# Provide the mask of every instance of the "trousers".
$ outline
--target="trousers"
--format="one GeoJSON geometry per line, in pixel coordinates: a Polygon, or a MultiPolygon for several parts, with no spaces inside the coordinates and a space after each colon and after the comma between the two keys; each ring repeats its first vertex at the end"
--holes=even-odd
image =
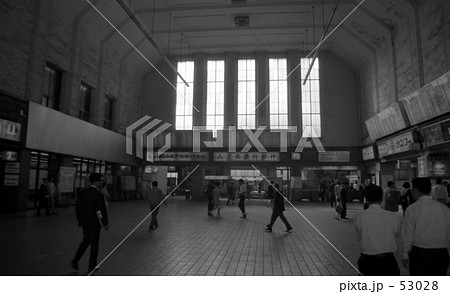
{"type": "Polygon", "coordinates": [[[85,252],[88,247],[91,246],[90,251],[89,267],[88,270],[90,272],[94,270],[97,265],[97,260],[99,249],[100,227],[82,227],[83,231],[83,239],[79,246],[74,258],[74,262],[77,263],[81,258],[85,252]]]}

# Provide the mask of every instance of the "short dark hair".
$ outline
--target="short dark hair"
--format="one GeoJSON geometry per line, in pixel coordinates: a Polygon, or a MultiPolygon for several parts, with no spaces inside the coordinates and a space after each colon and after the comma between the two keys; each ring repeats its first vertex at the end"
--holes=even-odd
{"type": "Polygon", "coordinates": [[[99,173],[92,173],[89,177],[89,181],[92,185],[93,184],[98,181],[102,181],[103,180],[103,176],[99,173]]]}
{"type": "Polygon", "coordinates": [[[392,181],[388,181],[387,184],[388,187],[392,187],[394,184],[394,182],[392,181]]]}
{"type": "Polygon", "coordinates": [[[423,193],[428,194],[431,192],[432,186],[431,182],[429,178],[414,178],[412,181],[412,187],[423,193]]]}
{"type": "Polygon", "coordinates": [[[366,187],[366,194],[365,196],[367,201],[371,203],[381,202],[383,195],[383,190],[378,186],[372,183],[366,187]]]}
{"type": "Polygon", "coordinates": [[[436,184],[442,184],[442,179],[441,178],[437,178],[436,180],[436,184]]]}
{"type": "Polygon", "coordinates": [[[152,181],[152,186],[153,186],[157,187],[158,185],[158,181],[154,180],[156,181],[152,181]]]}
{"type": "Polygon", "coordinates": [[[403,188],[408,189],[411,187],[410,183],[408,182],[404,182],[402,186],[403,188]]]}

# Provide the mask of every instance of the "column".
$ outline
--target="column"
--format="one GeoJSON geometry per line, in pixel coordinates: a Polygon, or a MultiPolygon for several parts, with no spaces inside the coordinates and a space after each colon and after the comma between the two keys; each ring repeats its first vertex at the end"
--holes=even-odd
{"type": "Polygon", "coordinates": [[[206,79],[207,69],[206,67],[207,63],[205,54],[200,53],[194,55],[194,80],[193,103],[197,110],[193,109],[193,126],[206,126],[206,79]]]}
{"type": "Polygon", "coordinates": [[[225,54],[225,116],[225,120],[224,125],[226,129],[230,126],[236,126],[237,122],[237,68],[237,58],[236,53],[230,52],[225,54]]]}
{"type": "Polygon", "coordinates": [[[268,97],[269,91],[269,86],[268,82],[269,78],[269,71],[268,62],[269,56],[267,51],[260,51],[256,53],[256,88],[257,104],[259,106],[256,112],[256,126],[270,126],[269,113],[269,102],[270,98],[268,97]]]}

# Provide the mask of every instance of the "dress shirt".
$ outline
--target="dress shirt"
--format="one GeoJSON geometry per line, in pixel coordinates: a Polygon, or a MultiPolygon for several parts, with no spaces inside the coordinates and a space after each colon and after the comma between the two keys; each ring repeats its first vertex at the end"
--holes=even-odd
{"type": "Polygon", "coordinates": [[[361,246],[361,253],[369,255],[374,255],[384,253],[394,253],[397,249],[397,236],[401,230],[402,216],[400,214],[382,209],[380,204],[371,204],[369,208],[355,215],[354,221],[357,238],[360,242],[361,246]]]}
{"type": "Polygon", "coordinates": [[[403,248],[403,254],[406,258],[413,245],[414,246],[429,249],[446,248],[450,248],[450,209],[449,209],[441,203],[434,200],[428,196],[421,196],[414,204],[410,205],[406,211],[402,231],[403,239],[404,243],[403,248]]]}
{"type": "Polygon", "coordinates": [[[431,197],[436,200],[443,202],[448,203],[448,193],[445,187],[442,184],[438,185],[440,184],[433,186],[431,193],[431,197]]]}

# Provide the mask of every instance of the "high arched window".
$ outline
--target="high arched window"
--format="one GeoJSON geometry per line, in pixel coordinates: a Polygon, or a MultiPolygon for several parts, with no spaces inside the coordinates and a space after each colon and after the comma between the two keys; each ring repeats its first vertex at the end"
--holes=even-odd
{"type": "Polygon", "coordinates": [[[256,93],[255,65],[255,59],[242,59],[238,61],[238,77],[237,81],[238,85],[238,90],[237,121],[237,128],[248,129],[256,129],[256,113],[255,109],[256,93]]]}
{"type": "Polygon", "coordinates": [[[215,137],[218,129],[222,130],[224,126],[224,76],[225,78],[224,68],[225,62],[222,60],[209,60],[207,63],[207,111],[206,116],[207,120],[207,129],[212,130],[213,132],[213,136],[215,137]]]}
{"type": "Polygon", "coordinates": [[[188,83],[189,87],[184,83],[180,77],[177,78],[177,83],[176,112],[176,121],[175,126],[176,130],[192,130],[193,120],[193,99],[194,77],[194,62],[192,61],[177,62],[177,70],[183,77],[187,83],[188,83]]]}
{"type": "Polygon", "coordinates": [[[319,71],[319,59],[316,59],[313,66],[307,81],[304,86],[303,83],[304,79],[312,61],[312,58],[308,58],[306,59],[302,59],[301,72],[301,85],[302,107],[302,114],[303,136],[310,137],[321,137],[321,127],[320,104],[320,94],[319,71]]]}
{"type": "Polygon", "coordinates": [[[286,81],[287,73],[287,61],[284,57],[279,59],[269,59],[269,80],[270,102],[269,106],[270,108],[270,129],[288,129],[288,106],[287,85],[286,81]]]}

